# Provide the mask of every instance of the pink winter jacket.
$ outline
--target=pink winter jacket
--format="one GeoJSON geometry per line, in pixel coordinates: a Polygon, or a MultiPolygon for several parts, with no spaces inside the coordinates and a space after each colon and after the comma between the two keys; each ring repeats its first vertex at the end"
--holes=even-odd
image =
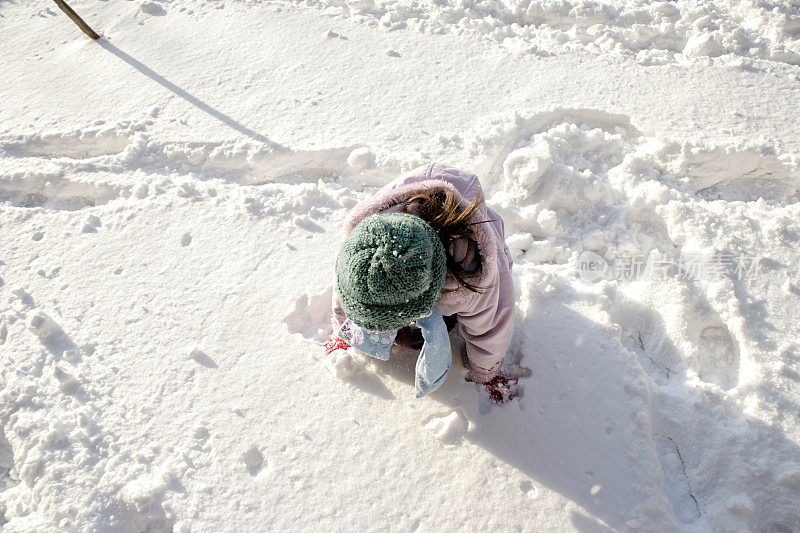
{"type": "MultiPolygon", "coordinates": [[[[443,291],[436,305],[444,316],[457,315],[460,331],[465,340],[468,364],[474,377],[482,381],[488,381],[496,375],[507,351],[514,327],[515,295],[511,270],[513,263],[508,248],[505,244],[504,226],[500,216],[484,205],[477,212],[473,220],[477,222],[487,220],[492,222],[475,225],[477,243],[483,263],[482,275],[472,284],[488,288],[483,292],[477,293],[460,286],[449,275],[445,282],[444,289],[458,288],[453,291],[443,291]]],[[[446,188],[462,198],[462,205],[466,205],[483,192],[477,176],[439,163],[431,163],[410,171],[384,186],[374,196],[363,201],[352,209],[345,226],[345,234],[349,233],[360,221],[370,214],[402,211],[405,201],[415,194],[446,188]]],[[[334,290],[333,305],[333,323],[335,332],[345,318],[338,296],[334,290]]],[[[455,249],[451,251],[456,259],[462,259],[467,251],[455,249]]]]}

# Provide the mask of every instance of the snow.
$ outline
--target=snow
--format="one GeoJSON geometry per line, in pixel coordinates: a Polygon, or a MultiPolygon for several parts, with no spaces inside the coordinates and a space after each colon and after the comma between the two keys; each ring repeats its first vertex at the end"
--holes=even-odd
{"type": "Polygon", "coordinates": [[[310,3],[323,9],[348,15],[360,23],[388,31],[410,28],[430,34],[468,31],[488,38],[518,53],[546,56],[566,49],[583,49],[593,53],[620,55],[647,65],[704,57],[716,57],[726,54],[770,59],[796,65],[800,64],[800,22],[796,1],[778,3],[748,0],[729,0],[702,2],[680,0],[675,2],[634,0],[621,1],[519,0],[470,1],[389,0],[378,2],[367,1],[315,0],[310,3]]]}
{"type": "Polygon", "coordinates": [[[731,0],[708,2],[428,2],[422,1],[292,2],[70,2],[107,41],[91,42],[50,2],[32,0],[0,4],[4,74],[0,95],[0,521],[3,531],[440,530],[800,531],[800,275],[798,3],[731,0]],[[415,356],[397,348],[385,363],[351,350],[325,355],[334,262],[348,210],[402,171],[434,158],[478,172],[489,203],[504,219],[517,293],[517,330],[503,371],[520,379],[521,397],[499,407],[465,378],[458,360],[444,386],[422,401],[413,398],[415,356]]]}

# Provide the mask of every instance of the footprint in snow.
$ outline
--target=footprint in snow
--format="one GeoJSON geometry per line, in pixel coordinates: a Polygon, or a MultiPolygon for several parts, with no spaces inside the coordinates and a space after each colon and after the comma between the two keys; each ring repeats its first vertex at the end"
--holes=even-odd
{"type": "Polygon", "coordinates": [[[705,327],[701,332],[697,344],[697,358],[696,369],[699,377],[704,381],[714,383],[726,390],[737,386],[739,379],[739,354],[738,345],[726,327],[722,324],[705,327]]]}
{"type": "Polygon", "coordinates": [[[323,364],[334,377],[351,385],[363,391],[387,400],[394,400],[394,396],[390,389],[385,385],[380,377],[376,373],[376,360],[351,348],[347,350],[337,350],[325,357],[323,364]]]}
{"type": "Polygon", "coordinates": [[[293,217],[292,222],[295,226],[310,232],[323,233],[325,232],[324,228],[312,220],[306,215],[298,215],[293,217]]]}
{"type": "Polygon", "coordinates": [[[140,4],[140,12],[153,16],[161,16],[166,15],[167,11],[159,4],[155,2],[151,1],[145,1],[140,4]]]}
{"type": "Polygon", "coordinates": [[[282,319],[290,333],[300,334],[307,339],[319,341],[327,340],[331,332],[330,316],[331,312],[332,286],[319,293],[311,295],[305,294],[296,300],[294,310],[282,319]]]}
{"type": "Polygon", "coordinates": [[[191,447],[191,449],[202,452],[206,452],[210,450],[208,443],[210,437],[210,433],[208,429],[204,426],[200,425],[195,428],[193,434],[193,439],[194,443],[191,447]]]}
{"type": "Polygon", "coordinates": [[[208,368],[212,368],[216,369],[218,366],[215,361],[197,346],[191,346],[187,351],[187,357],[204,366],[208,368]]]}
{"type": "Polygon", "coordinates": [[[349,39],[345,36],[333,31],[334,30],[330,29],[326,32],[325,37],[329,39],[337,39],[346,40],[349,39]]]}
{"type": "Polygon", "coordinates": [[[80,384],[75,376],[71,366],[70,366],[62,362],[57,364],[53,368],[53,377],[58,381],[60,390],[67,394],[75,394],[81,390],[80,384]]]}
{"type": "MultiPolygon", "coordinates": [[[[23,286],[17,286],[12,289],[12,293],[21,303],[27,307],[31,308],[35,306],[35,302],[32,297],[23,286]]],[[[37,336],[41,336],[37,332],[37,336]]]]}
{"type": "Polygon", "coordinates": [[[539,494],[538,489],[534,486],[532,482],[528,480],[520,482],[519,486],[520,490],[529,498],[533,499],[537,498],[539,494]]]}
{"type": "Polygon", "coordinates": [[[432,418],[425,424],[425,428],[433,432],[434,436],[443,444],[449,446],[453,446],[459,444],[462,440],[468,428],[468,422],[462,413],[458,409],[442,416],[432,418]]]}
{"type": "Polygon", "coordinates": [[[84,220],[81,229],[81,233],[96,233],[98,228],[101,226],[101,220],[95,215],[88,215],[84,220]]]}
{"type": "Polygon", "coordinates": [[[264,464],[264,456],[256,446],[251,446],[242,456],[241,460],[245,465],[248,472],[251,476],[256,477],[262,469],[264,464]]]}
{"type": "Polygon", "coordinates": [[[47,314],[40,310],[36,310],[29,313],[27,317],[27,327],[51,353],[60,355],[67,351],[78,348],[59,325],[47,314]]]}
{"type": "Polygon", "coordinates": [[[196,440],[204,442],[207,441],[210,436],[210,432],[208,430],[205,426],[199,426],[195,428],[194,437],[196,440]]]}

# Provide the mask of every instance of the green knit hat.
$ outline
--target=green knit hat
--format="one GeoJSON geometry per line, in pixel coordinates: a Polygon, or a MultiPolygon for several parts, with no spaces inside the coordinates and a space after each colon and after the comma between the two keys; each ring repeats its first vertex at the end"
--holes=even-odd
{"type": "Polygon", "coordinates": [[[405,213],[371,215],[362,220],[351,232],[346,239],[339,254],[337,272],[337,286],[343,309],[347,317],[361,327],[372,330],[395,330],[407,325],[414,320],[430,313],[439,296],[446,277],[446,260],[444,248],[438,236],[431,226],[418,216],[405,213]]]}

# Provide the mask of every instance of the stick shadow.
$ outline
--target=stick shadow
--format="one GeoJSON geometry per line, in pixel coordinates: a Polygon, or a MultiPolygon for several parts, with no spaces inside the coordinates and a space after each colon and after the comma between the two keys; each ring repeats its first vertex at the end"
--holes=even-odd
{"type": "Polygon", "coordinates": [[[270,140],[266,137],[245,126],[213,107],[207,104],[185,90],[171,82],[159,74],[105,39],[101,38],[95,41],[101,47],[131,66],[140,73],[146,76],[197,108],[205,112],[240,133],[254,140],[265,144],[276,149],[285,149],[282,146],[270,140]]]}

